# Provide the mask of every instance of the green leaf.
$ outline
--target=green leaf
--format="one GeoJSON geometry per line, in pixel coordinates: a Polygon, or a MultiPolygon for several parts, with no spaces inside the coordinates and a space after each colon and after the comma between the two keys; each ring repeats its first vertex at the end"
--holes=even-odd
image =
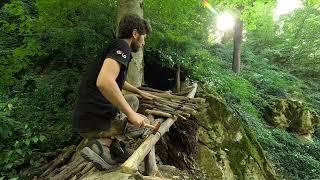
{"type": "Polygon", "coordinates": [[[46,137],[42,135],[40,135],[39,139],[42,143],[45,139],[46,141],[46,137]]]}
{"type": "Polygon", "coordinates": [[[30,144],[30,139],[26,139],[25,142],[25,143],[28,147],[30,144]]]}
{"type": "Polygon", "coordinates": [[[36,137],[32,137],[32,141],[36,143],[39,141],[39,138],[35,136],[36,137]]]}
{"type": "Polygon", "coordinates": [[[20,155],[22,155],[23,154],[21,149],[16,149],[16,152],[20,155]]]}

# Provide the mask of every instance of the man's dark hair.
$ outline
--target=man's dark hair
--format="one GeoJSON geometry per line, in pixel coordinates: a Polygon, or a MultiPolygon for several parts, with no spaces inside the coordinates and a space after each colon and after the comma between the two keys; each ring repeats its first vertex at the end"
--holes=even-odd
{"type": "Polygon", "coordinates": [[[148,34],[151,32],[151,28],[149,22],[144,19],[140,17],[137,15],[125,15],[120,21],[118,29],[118,38],[123,39],[131,38],[133,30],[135,29],[137,30],[139,34],[144,35],[144,34],[148,34]]]}

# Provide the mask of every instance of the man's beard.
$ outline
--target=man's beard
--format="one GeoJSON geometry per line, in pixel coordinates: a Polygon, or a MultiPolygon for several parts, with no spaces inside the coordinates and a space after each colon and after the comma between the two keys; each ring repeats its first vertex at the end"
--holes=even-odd
{"type": "Polygon", "coordinates": [[[140,46],[137,40],[132,40],[131,45],[131,51],[135,53],[139,51],[140,47],[140,46]]]}

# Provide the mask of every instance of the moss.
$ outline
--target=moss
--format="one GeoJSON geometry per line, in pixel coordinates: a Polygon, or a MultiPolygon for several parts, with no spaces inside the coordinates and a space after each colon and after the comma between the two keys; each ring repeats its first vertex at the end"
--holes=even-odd
{"type": "Polygon", "coordinates": [[[211,179],[222,179],[223,175],[223,172],[222,172],[216,159],[215,158],[214,152],[207,147],[207,146],[199,144],[198,151],[196,158],[196,160],[202,171],[206,177],[206,178],[211,179]]]}
{"type": "Polygon", "coordinates": [[[290,131],[297,133],[301,135],[306,135],[314,133],[316,124],[319,123],[319,119],[318,115],[308,108],[307,108],[305,104],[300,101],[289,99],[276,99],[272,104],[271,111],[267,111],[272,113],[268,117],[268,121],[275,127],[288,129],[290,131]]]}
{"type": "MultiPolygon", "coordinates": [[[[226,104],[221,98],[210,95],[206,98],[209,105],[208,110],[205,112],[208,114],[201,114],[199,118],[200,125],[203,120],[207,123],[203,123],[202,126],[209,123],[211,128],[200,128],[199,136],[199,140],[202,144],[199,149],[197,160],[198,163],[206,174],[211,171],[219,169],[224,174],[226,170],[222,166],[230,163],[231,173],[234,174],[237,179],[246,179],[250,177],[254,177],[259,180],[262,176],[265,179],[277,179],[277,176],[269,162],[268,162],[260,145],[253,134],[240,119],[226,104]],[[218,151],[221,148],[220,152],[226,152],[225,158],[230,162],[220,164],[223,160],[224,155],[213,155],[212,150],[218,151]]],[[[213,179],[217,179],[216,174],[209,173],[209,177],[216,177],[213,179]]]]}

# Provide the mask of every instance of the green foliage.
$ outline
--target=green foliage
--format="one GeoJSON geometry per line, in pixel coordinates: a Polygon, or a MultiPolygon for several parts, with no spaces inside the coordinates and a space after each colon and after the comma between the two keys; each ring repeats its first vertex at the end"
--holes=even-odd
{"type": "Polygon", "coordinates": [[[48,139],[48,143],[42,146],[43,149],[49,150],[53,150],[74,141],[72,134],[71,120],[72,118],[72,111],[76,100],[80,75],[72,70],[65,70],[61,71],[53,71],[45,76],[40,76],[29,75],[24,77],[20,84],[14,87],[14,90],[18,99],[11,103],[16,107],[13,111],[12,117],[15,119],[20,119],[21,122],[29,124],[33,131],[45,134],[47,134],[48,139]],[[48,135],[47,132],[51,132],[48,135]]]}
{"type": "Polygon", "coordinates": [[[295,69],[295,74],[306,77],[311,78],[319,78],[320,65],[319,64],[320,56],[320,52],[319,48],[320,44],[320,40],[317,29],[316,27],[320,27],[320,10],[313,7],[308,7],[308,6],[303,9],[299,10],[291,16],[287,18],[284,18],[283,22],[284,24],[282,37],[284,42],[283,45],[286,49],[285,54],[287,51],[286,57],[285,64],[295,69]]]}
{"type": "Polygon", "coordinates": [[[176,7],[171,5],[178,3],[173,0],[165,0],[163,1],[147,1],[145,4],[145,11],[144,13],[146,17],[150,17],[152,28],[156,30],[153,31],[148,43],[147,47],[154,51],[158,52],[161,58],[161,61],[168,66],[172,66],[175,64],[180,64],[183,66],[191,63],[191,59],[186,55],[190,48],[198,44],[194,41],[200,42],[206,39],[207,31],[205,24],[210,24],[210,14],[201,7],[201,2],[197,0],[181,1],[180,0],[176,7]],[[173,14],[176,16],[173,18],[173,14]]]}
{"type": "Polygon", "coordinates": [[[293,135],[289,134],[284,130],[279,129],[270,130],[275,140],[271,141],[267,138],[260,138],[260,142],[267,152],[268,157],[279,167],[284,175],[293,179],[318,179],[320,176],[320,142],[318,141],[313,143],[309,142],[305,142],[293,135]]]}
{"type": "Polygon", "coordinates": [[[72,112],[77,95],[81,72],[88,63],[96,59],[102,49],[112,37],[112,32],[114,28],[116,12],[116,2],[109,0],[80,1],[76,0],[71,1],[53,0],[48,1],[40,0],[12,0],[0,8],[0,66],[1,70],[0,81],[0,91],[4,98],[1,103],[10,103],[10,113],[6,110],[1,112],[0,132],[1,136],[1,161],[0,176],[15,176],[27,165],[38,166],[39,160],[31,159],[34,149],[41,151],[48,151],[68,145],[77,140],[72,131],[72,112]],[[42,142],[46,136],[46,144],[42,142]]]}
{"type": "Polygon", "coordinates": [[[41,37],[41,45],[47,53],[47,56],[43,57],[38,63],[43,66],[50,66],[57,69],[74,67],[80,69],[89,62],[95,59],[98,53],[103,47],[112,37],[112,33],[114,30],[115,18],[115,9],[116,5],[114,1],[108,0],[94,0],[90,1],[84,0],[71,0],[67,1],[61,0],[53,0],[49,1],[45,0],[38,0],[36,4],[39,15],[38,21],[36,23],[37,31],[41,37]]]}
{"type": "Polygon", "coordinates": [[[0,103],[0,142],[1,140],[0,149],[0,176],[5,176],[15,174],[17,173],[17,168],[22,166],[29,162],[33,165],[37,165],[37,160],[33,159],[32,158],[33,149],[35,144],[40,144],[46,140],[46,137],[40,133],[35,133],[37,132],[32,130],[28,124],[16,121],[12,118],[12,111],[15,107],[10,103],[6,103],[1,100],[0,103]]]}
{"type": "Polygon", "coordinates": [[[33,16],[33,9],[34,1],[26,1],[28,0],[21,1],[13,0],[12,2],[5,5],[1,8],[0,15],[1,16],[0,23],[0,37],[1,41],[0,46],[0,66],[1,70],[0,79],[0,87],[7,87],[7,89],[0,89],[3,90],[8,90],[9,86],[14,84],[15,82],[20,76],[19,72],[26,70],[32,58],[42,55],[44,53],[41,48],[33,30],[32,24],[35,20],[33,16]]]}
{"type": "MultiPolygon", "coordinates": [[[[213,18],[209,11],[201,6],[201,1],[195,0],[175,1],[171,0],[157,1],[144,1],[144,16],[151,20],[153,32],[146,42],[147,51],[156,54],[164,65],[169,66],[180,64],[189,74],[190,78],[202,82],[208,91],[217,92],[225,98],[230,106],[239,111],[250,128],[254,129],[259,141],[267,152],[268,156],[288,179],[319,179],[320,127],[315,131],[315,143],[304,143],[293,135],[278,129],[271,129],[263,119],[264,110],[274,98],[292,98],[304,100],[320,114],[319,62],[319,13],[318,0],[306,1],[306,6],[293,14],[282,18],[279,22],[273,21],[272,13],[275,1],[245,1],[241,0],[225,1],[211,1],[212,5],[219,10],[230,9],[234,10],[243,5],[241,17],[245,24],[246,33],[242,53],[242,75],[235,75],[231,70],[233,44],[221,44],[211,45],[207,42],[213,18]]],[[[15,176],[27,165],[39,166],[39,160],[32,158],[35,150],[47,151],[70,144],[76,140],[71,128],[72,111],[77,95],[79,80],[85,66],[96,58],[99,52],[112,37],[116,18],[116,1],[108,0],[12,0],[0,8],[0,98],[0,176],[15,176]]]]}

